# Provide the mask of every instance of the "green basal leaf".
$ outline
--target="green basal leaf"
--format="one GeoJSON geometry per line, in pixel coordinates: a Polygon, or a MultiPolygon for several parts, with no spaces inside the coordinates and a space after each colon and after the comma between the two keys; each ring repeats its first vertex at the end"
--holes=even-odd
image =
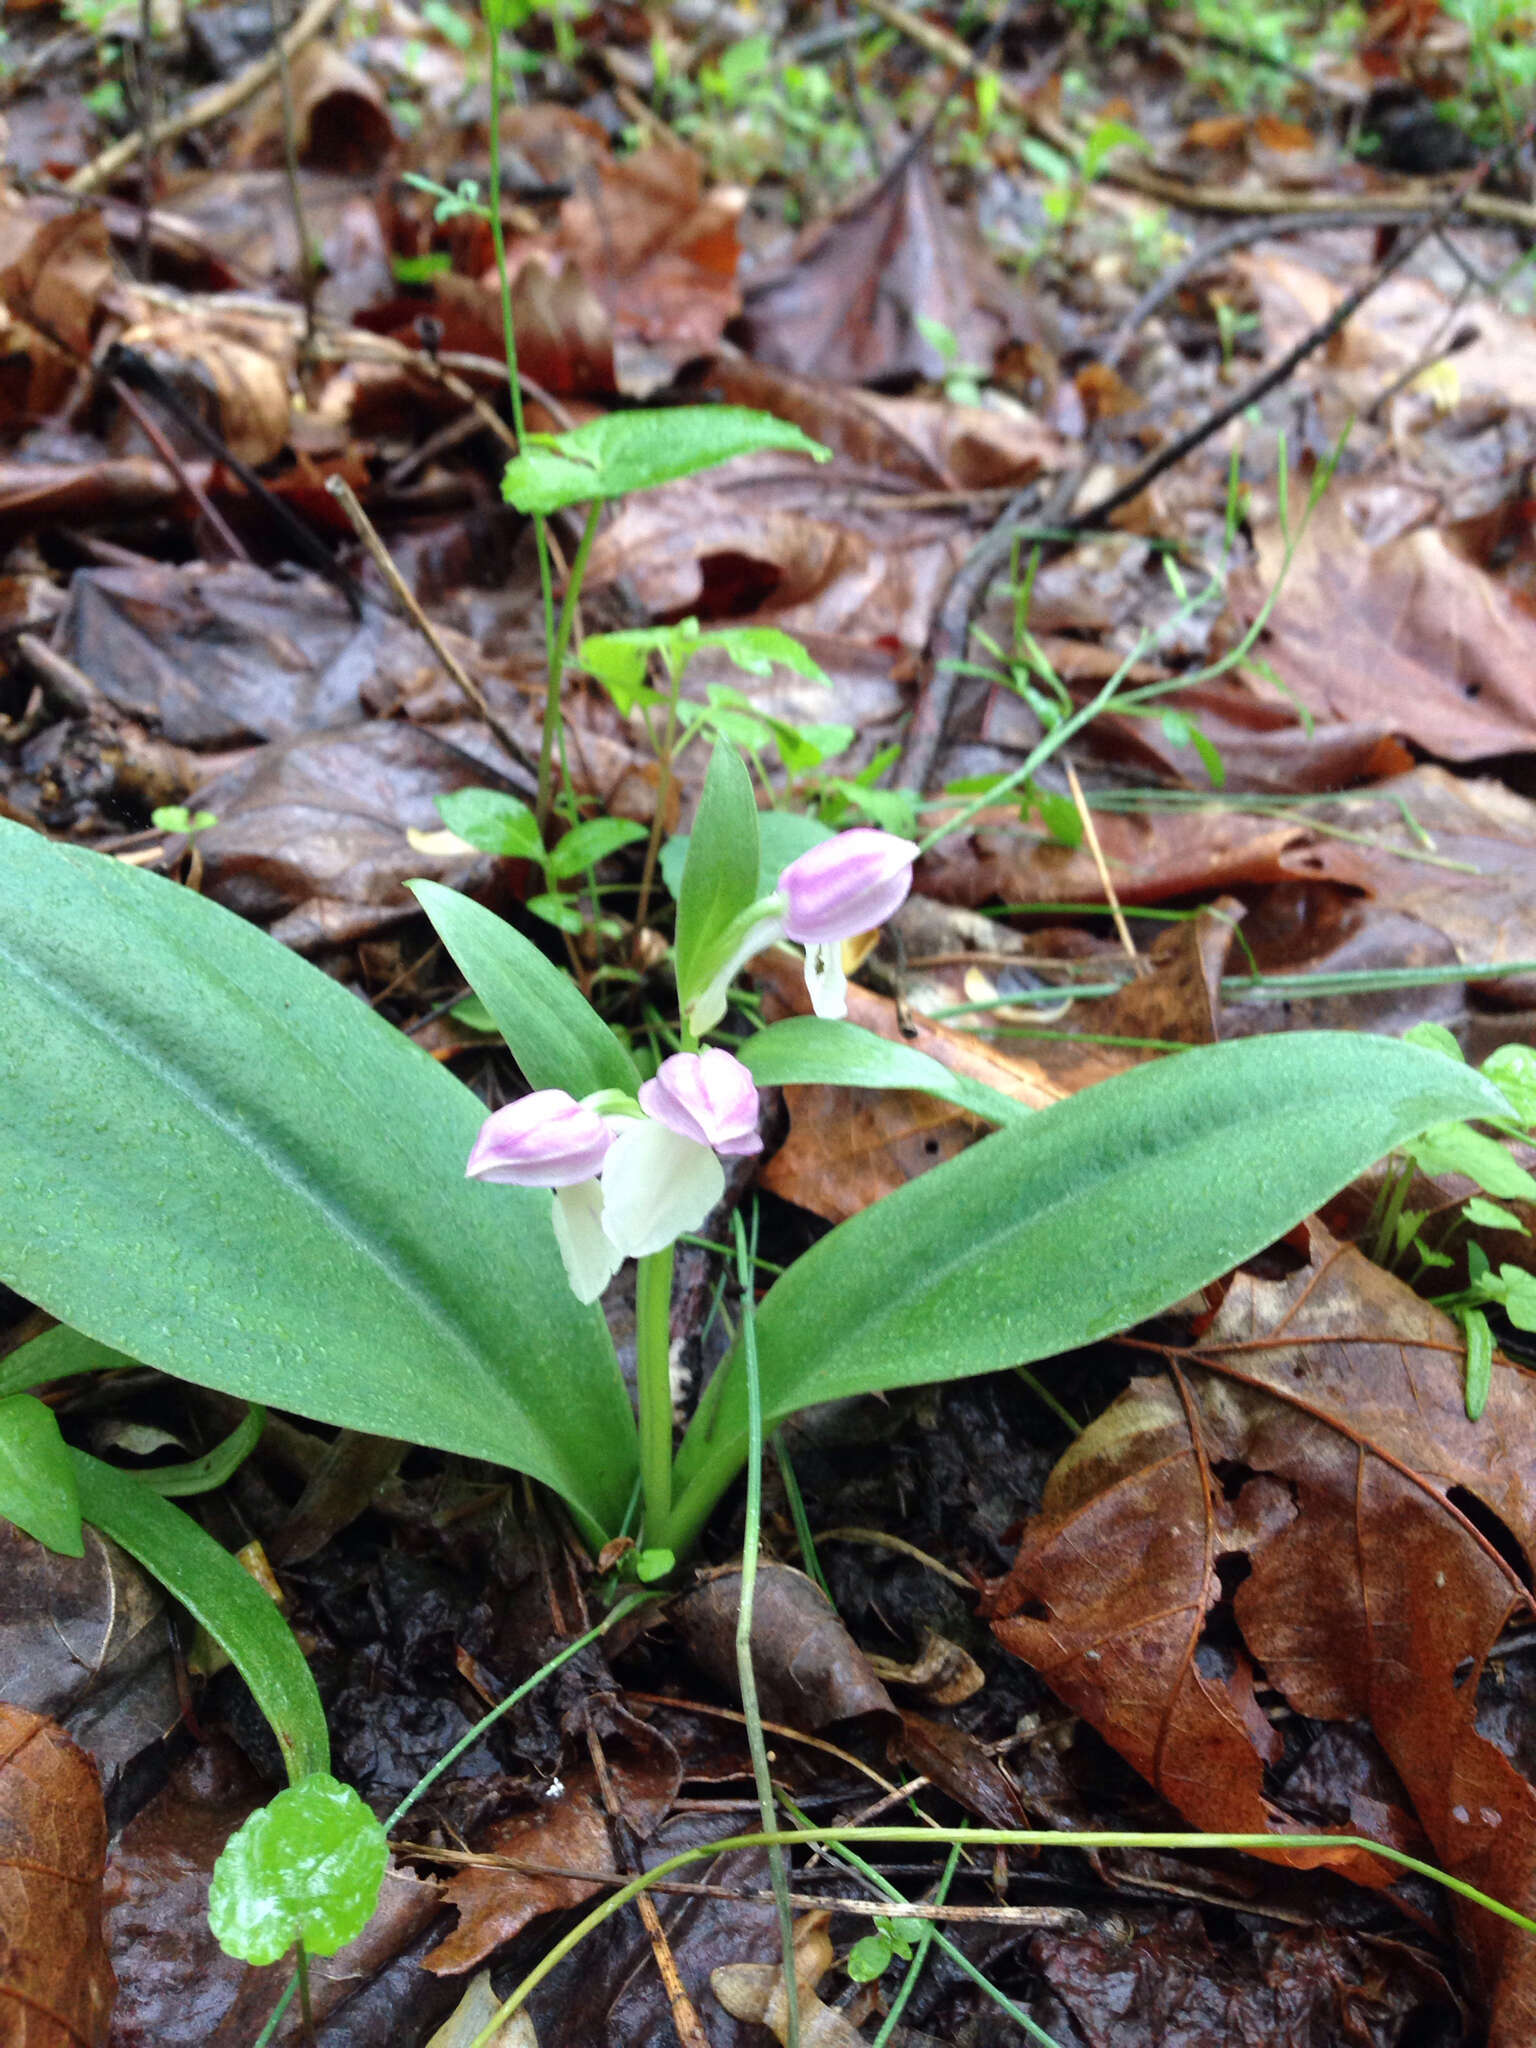
{"type": "Polygon", "coordinates": [[[759,868],[759,816],[749,773],[734,748],[722,740],[715,745],[700,798],[677,897],[676,974],[681,1007],[685,1012],[707,982],[710,953],[724,931],[755,901],[759,868]]]}
{"type": "MultiPolygon", "coordinates": [[[[1445,1123],[1427,1131],[1402,1148],[1426,1173],[1453,1172],[1472,1178],[1487,1194],[1508,1199],[1536,1200],[1536,1179],[1515,1161],[1499,1141],[1462,1123],[1445,1123]]],[[[1507,1111],[1507,1098],[1499,1111],[1483,1113],[1496,1116],[1507,1111]]]]}
{"type": "Polygon", "coordinates": [[[131,1368],[139,1362],[121,1352],[86,1337],[62,1324],[23,1345],[0,1362],[0,1397],[46,1385],[53,1381],[84,1373],[131,1368]]]}
{"type": "Polygon", "coordinates": [[[184,1511],[172,1506],[135,1477],[76,1450],[71,1455],[84,1519],[113,1539],[173,1594],[224,1650],[244,1678],[276,1738],[292,1780],[328,1767],[329,1745],[324,1712],[312,1674],[277,1606],[236,1560],[184,1511]]]}
{"type": "MultiPolygon", "coordinates": [[[[1356,1034],[1297,1033],[1201,1048],[1120,1075],[998,1132],[853,1217],[809,1249],[769,1291],[756,1316],[764,1428],[804,1406],[860,1392],[955,1378],[1049,1356],[1124,1329],[1163,1309],[1268,1245],[1369,1165],[1427,1128],[1457,1117],[1500,1115],[1504,1099],[1480,1076],[1412,1046],[1356,1034]]],[[[738,1351],[719,1370],[679,1452],[673,1545],[683,1551],[743,1459],[746,1427],[744,1376],[738,1351]]]]}
{"type": "Polygon", "coordinates": [[[336,1424],[498,1461],[542,1479],[571,1501],[589,1534],[619,1527],[637,1462],[631,1412],[602,1316],[575,1303],[561,1268],[546,1195],[467,1183],[463,1167],[485,1113],[472,1093],[348,991],[231,913],[161,877],[0,821],[0,1185],[25,1192],[0,1209],[0,1279],[85,1335],[153,1366],[239,1396],[336,1424]]]}
{"type": "Polygon", "coordinates": [[[501,1031],[532,1089],[564,1088],[578,1099],[608,1086],[634,1096],[641,1080],[631,1058],[564,972],[554,966],[536,946],[503,920],[469,898],[426,880],[408,884],[443,942],[501,1031]]]}
{"type": "Polygon", "coordinates": [[[80,1504],[72,1459],[52,1409],[28,1392],[0,1398],[0,1515],[53,1552],[78,1558],[84,1554],[80,1504]]]}
{"type": "Polygon", "coordinates": [[[230,1838],[215,1865],[208,1906],[210,1928],[225,1952],[255,1966],[276,1963],[300,1940],[306,1952],[330,1957],[361,1932],[374,1911],[388,1862],[388,1842],[383,1828],[355,1790],[324,1773],[306,1777],[250,1816],[230,1838]]]}
{"type": "Polygon", "coordinates": [[[981,1082],[952,1072],[938,1061],[912,1047],[895,1042],[847,1022],[800,1015],[761,1028],[737,1048],[737,1057],[748,1067],[760,1087],[807,1084],[917,1090],[947,1101],[994,1125],[1029,1123],[1039,1112],[981,1082]]]}
{"type": "Polygon", "coordinates": [[[647,828],[634,820],[615,817],[600,817],[575,826],[562,837],[548,858],[546,872],[553,880],[563,880],[578,875],[627,846],[647,838],[647,828]]]}
{"type": "Polygon", "coordinates": [[[437,795],[436,808],[449,830],[478,850],[503,858],[521,858],[541,862],[545,853],[534,815],[528,805],[509,793],[484,788],[469,788],[437,795]]]}
{"type": "Polygon", "coordinates": [[[700,406],[613,412],[557,436],[526,438],[523,450],[506,465],[502,496],[521,513],[544,515],[578,503],[609,500],[685,477],[745,454],[770,451],[804,454],[819,462],[830,460],[831,451],[809,438],[801,429],[765,413],[734,406],[700,406]]]}
{"type": "Polygon", "coordinates": [[[265,1426],[266,1412],[260,1405],[252,1404],[241,1422],[213,1450],[194,1460],[146,1469],[134,1475],[163,1498],[182,1498],[213,1490],[227,1481],[256,1447],[265,1426]]]}

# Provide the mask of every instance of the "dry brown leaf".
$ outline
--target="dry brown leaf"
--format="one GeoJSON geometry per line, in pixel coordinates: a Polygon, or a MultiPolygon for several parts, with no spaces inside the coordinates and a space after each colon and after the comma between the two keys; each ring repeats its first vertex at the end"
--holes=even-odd
{"type": "MultiPolygon", "coordinates": [[[[761,1172],[762,1186],[830,1221],[839,1222],[986,1135],[987,1125],[936,1097],[909,1091],[790,1085],[783,1090],[790,1117],[790,1136],[761,1172]]],[[[856,1025],[925,1053],[958,1074],[981,1081],[1037,1108],[1070,1091],[1046,1076],[1037,1063],[994,1050],[978,1037],[912,1016],[906,1031],[893,1001],[853,985],[848,991],[849,1017],[856,1025]]],[[[781,953],[769,953],[751,963],[751,973],[768,994],[764,1012],[769,1021],[810,1011],[800,968],[781,953]]]]}
{"type": "MultiPolygon", "coordinates": [[[[841,2014],[824,2005],[816,1993],[816,1987],[832,1966],[834,1953],[827,1930],[831,1915],[818,1911],[795,1922],[793,1963],[798,1999],[799,2040],[808,2048],[862,2048],[862,2037],[841,2014]]],[[[789,2041],[787,1989],[782,1961],[768,1964],[740,1963],[722,1966],[711,1973],[710,1986],[717,2000],[733,2018],[755,2022],[769,2029],[780,2043],[789,2041]]]]}
{"type": "Polygon", "coordinates": [[[102,1885],[106,1848],[106,1824],[96,1766],[52,1721],[0,1702],[0,2037],[8,2048],[97,2048],[106,2041],[116,1987],[102,1932],[102,1885]]]}
{"type": "MultiPolygon", "coordinates": [[[[1439,531],[1424,527],[1374,548],[1358,535],[1343,497],[1330,491],[1312,514],[1272,614],[1261,648],[1284,685],[1320,717],[1389,726],[1425,750],[1446,760],[1463,761],[1536,747],[1536,621],[1495,578],[1456,551],[1439,531]]],[[[1284,542],[1273,522],[1257,532],[1259,582],[1266,591],[1279,579],[1284,542]]]]}
{"type": "Polygon", "coordinates": [[[79,210],[60,200],[18,197],[5,190],[0,197],[0,418],[23,423],[54,412],[76,384],[89,357],[103,295],[111,281],[111,254],[105,223],[94,209],[79,210]]]}
{"type": "MultiPolygon", "coordinates": [[[[393,126],[379,84],[326,38],[309,41],[297,53],[289,66],[296,150],[300,163],[312,168],[355,176],[377,172],[393,147],[393,126]]],[[[274,83],[246,110],[230,159],[237,167],[281,165],[285,146],[283,101],[280,87],[274,83]]]]}
{"type": "MultiPolygon", "coordinates": [[[[751,1651],[764,1718],[814,1734],[837,1723],[869,1716],[894,1724],[896,1709],[826,1596],[802,1571],[772,1562],[759,1569],[754,1600],[751,1651]]],[[[740,1606],[740,1570],[735,1566],[719,1568],[675,1602],[670,1612],[678,1634],[694,1663],[723,1687],[736,1689],[735,1633],[740,1606]]]]}
{"type": "MultiPolygon", "coordinates": [[[[995,1631],[1198,1827],[1262,1833],[1292,1826],[1265,1794],[1263,1772],[1275,1735],[1256,1706],[1248,1660],[1299,1715],[1369,1724],[1406,1790],[1439,1863],[1525,1912],[1536,1906],[1536,1790],[1478,1727],[1479,1685],[1501,1630],[1532,1605],[1526,1586],[1485,1531],[1502,1528],[1518,1555],[1536,1556],[1536,1379],[1500,1361],[1482,1421],[1469,1423],[1463,1406],[1461,1333],[1397,1281],[1313,1225],[1311,1264],[1278,1283],[1240,1272],[1200,1349],[1171,1355],[1169,1378],[1139,1380],[1079,1438],[1054,1472],[1012,1572],[991,1596],[995,1631]],[[1210,1623],[1222,1599],[1220,1567],[1242,1573],[1231,1608],[1241,1648],[1210,1623]]],[[[1536,1948],[1505,1923],[1469,1907],[1459,1917],[1492,2017],[1489,2048],[1525,2048],[1536,2025],[1536,1948]]],[[[1387,1882],[1384,1868],[1353,1852],[1276,1852],[1284,1860],[1329,1862],[1363,1882],[1387,1882]]]]}
{"type": "Polygon", "coordinates": [[[975,230],[945,208],[925,150],[905,151],[879,184],[840,214],[807,230],[787,268],[752,282],[744,297],[749,353],[759,361],[795,372],[854,384],[901,375],[943,376],[946,363],[916,325],[918,316],[941,323],[955,337],[959,358],[990,369],[999,347],[1013,339],[1038,340],[1039,328],[1021,296],[1006,284],[975,230]]]}
{"type": "Polygon", "coordinates": [[[198,416],[204,418],[238,458],[257,468],[279,454],[288,442],[290,419],[290,373],[293,366],[295,337],[291,331],[268,324],[258,342],[168,310],[157,310],[150,318],[127,329],[122,341],[148,360],[198,416]]]}

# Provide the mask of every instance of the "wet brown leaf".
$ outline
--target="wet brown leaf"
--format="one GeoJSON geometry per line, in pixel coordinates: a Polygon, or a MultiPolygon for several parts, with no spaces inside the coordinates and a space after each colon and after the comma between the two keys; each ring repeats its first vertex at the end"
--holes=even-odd
{"type": "Polygon", "coordinates": [[[106,2041],[116,1987],[101,1927],[101,1889],[106,1847],[106,1827],[97,1772],[91,1761],[52,1721],[0,1702],[0,2034],[9,2048],[97,2048],[106,2041]]]}
{"type": "MultiPolygon", "coordinates": [[[[1175,1357],[1169,1379],[1136,1381],[1059,1463],[1013,1569],[993,1595],[994,1629],[1197,1826],[1265,1832],[1288,1823],[1266,1793],[1246,1657],[1296,1712],[1323,1721],[1367,1721],[1406,1790],[1439,1863],[1524,1911],[1536,1904],[1536,1789],[1478,1727],[1479,1683],[1492,1648],[1511,1617],[1529,1613],[1530,1594],[1491,1536],[1525,1559],[1536,1553],[1536,1379],[1500,1362],[1482,1422],[1470,1424],[1463,1408],[1460,1334],[1450,1320],[1314,1225],[1311,1263],[1282,1282],[1239,1273],[1202,1347],[1175,1357]],[[1223,1600],[1219,1568],[1242,1573],[1230,1611],[1244,1647],[1235,1657],[1210,1622],[1223,1600]]],[[[1528,2042],[1536,2016],[1536,1947],[1504,1923],[1470,1908],[1457,1916],[1491,2014],[1490,2048],[1528,2042]]],[[[1330,1862],[1362,1882],[1388,1881],[1354,1852],[1290,1851],[1284,1860],[1330,1862]]]]}
{"type": "MultiPolygon", "coordinates": [[[[189,319],[174,311],[163,310],[127,329],[121,339],[161,374],[193,412],[216,432],[236,457],[259,468],[287,446],[290,420],[290,381],[298,337],[270,325],[249,336],[219,330],[206,321],[189,319]]],[[[168,424],[172,439],[182,438],[173,421],[168,424]]]]}
{"type": "MultiPolygon", "coordinates": [[[[872,1715],[893,1721],[896,1709],[824,1594],[808,1576],[788,1566],[770,1563],[758,1569],[753,1606],[751,1648],[763,1718],[812,1733],[854,1718],[872,1715]]],[[[736,1689],[735,1633],[740,1602],[740,1571],[735,1567],[719,1569],[674,1603],[670,1614],[693,1663],[730,1692],[736,1689]]]]}
{"type": "MultiPolygon", "coordinates": [[[[809,2048],[859,2048],[863,2037],[841,2014],[826,2006],[817,1995],[816,1987],[833,1965],[834,1951],[827,1930],[830,1916],[823,1911],[805,1916],[795,1923],[793,1957],[799,2039],[809,2048]]],[[[783,1960],[770,1963],[740,1963],[723,1966],[711,1973],[710,1986],[723,2008],[735,2018],[754,2022],[770,2030],[781,2044],[789,2040],[789,2009],[783,1960]]]]}

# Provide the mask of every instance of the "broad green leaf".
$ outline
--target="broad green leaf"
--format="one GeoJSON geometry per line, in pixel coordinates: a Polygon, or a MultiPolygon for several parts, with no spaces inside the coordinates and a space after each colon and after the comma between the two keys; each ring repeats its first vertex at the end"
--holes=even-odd
{"type": "Polygon", "coordinates": [[[1459,1042],[1447,1027],[1434,1022],[1421,1022],[1402,1034],[1404,1041],[1437,1052],[1459,1064],[1465,1064],[1465,1056],[1459,1042]]]}
{"type": "Polygon", "coordinates": [[[23,1345],[0,1362],[0,1397],[45,1385],[50,1382],[83,1373],[130,1368],[139,1362],[62,1324],[23,1345]]]}
{"type": "MultiPolygon", "coordinates": [[[[1488,1194],[1508,1199],[1536,1200],[1536,1179],[1515,1161],[1505,1147],[1496,1139],[1460,1123],[1444,1123],[1424,1133],[1403,1148],[1427,1174],[1451,1172],[1467,1176],[1488,1194]]],[[[1508,1103],[1501,1089],[1501,1110],[1484,1115],[1508,1114],[1508,1103]]]]}
{"type": "Polygon", "coordinates": [[[756,897],[759,866],[759,816],[750,776],[735,749],[722,739],[714,748],[697,810],[677,898],[676,975],[681,1004],[685,1011],[709,978],[710,953],[728,926],[753,904],[756,897]]]}
{"type": "Polygon", "coordinates": [[[648,828],[634,820],[615,817],[599,817],[576,826],[563,836],[548,858],[547,873],[553,880],[564,880],[581,873],[625,847],[645,838],[648,828]]]}
{"type": "Polygon", "coordinates": [[[52,1409],[28,1392],[0,1398],[0,1515],[52,1551],[76,1558],[84,1555],[79,1497],[71,1455],[52,1409]]]}
{"type": "Polygon", "coordinates": [[[255,1966],[276,1963],[301,1939],[307,1953],[331,1956],[359,1934],[373,1913],[389,1857],[384,1829],[355,1790],[322,1772],[289,1787],[248,1818],[230,1838],[215,1865],[208,1906],[210,1928],[225,1952],[255,1966]]]}
{"type": "Polygon", "coordinates": [[[1468,1197],[1463,1205],[1462,1216],[1467,1225],[1488,1229],[1510,1231],[1524,1235],[1530,1234],[1526,1226],[1516,1213],[1480,1196],[1468,1197]]]}
{"type": "Polygon", "coordinates": [[[236,1666],[272,1729],[291,1779],[296,1780],[329,1765],[329,1742],[324,1712],[311,1671],[278,1607],[241,1565],[184,1511],[171,1505],[132,1475],[76,1450],[72,1455],[83,1518],[118,1543],[170,1592],[207,1630],[236,1666]]]}
{"type": "Polygon", "coordinates": [[[163,878],[0,821],[0,1187],[0,1279],[89,1337],[167,1372],[331,1423],[500,1461],[545,1481],[571,1501],[590,1532],[618,1527],[635,1468],[631,1413],[601,1315],[576,1303],[563,1277],[545,1195],[467,1183],[463,1168],[485,1110],[466,1088],[344,988],[229,912],[163,878]]]}
{"type": "Polygon", "coordinates": [[[587,636],[580,649],[579,664],[603,682],[621,711],[626,713],[639,698],[651,653],[659,651],[679,678],[695,655],[706,648],[720,650],[739,668],[754,675],[769,676],[775,666],[785,667],[811,681],[830,687],[830,679],[799,640],[777,628],[745,626],[702,630],[694,617],[672,625],[587,636]]]}
{"type": "Polygon", "coordinates": [[[603,1088],[616,1088],[634,1096],[641,1078],[627,1053],[567,976],[521,933],[472,899],[425,880],[409,884],[447,949],[492,1016],[532,1089],[562,1088],[579,1098],[603,1088]]]}
{"type": "Polygon", "coordinates": [[[212,1490],[226,1482],[256,1447],[266,1423],[266,1411],[257,1404],[252,1404],[241,1422],[209,1452],[198,1458],[180,1463],[148,1468],[134,1475],[163,1498],[183,1498],[212,1490]]]}
{"type": "MultiPolygon", "coordinates": [[[[1126,1328],[1168,1306],[1269,1244],[1365,1168],[1423,1130],[1457,1116],[1499,1116],[1504,1098],[1480,1076],[1412,1046],[1357,1034],[1297,1033],[1201,1048],[1120,1075],[994,1134],[853,1217],[807,1251],[767,1293],[756,1318],[765,1429],[801,1407],[850,1394],[964,1376],[1049,1356],[1126,1328]]],[[[718,1372],[679,1452],[674,1543],[684,1549],[743,1458],[746,1395],[738,1352],[718,1372]]]]}
{"type": "Polygon", "coordinates": [[[1505,1093],[1516,1119],[1526,1128],[1536,1127],[1536,1050],[1526,1045],[1512,1043],[1498,1048],[1482,1062],[1482,1071],[1505,1093]]]}
{"type": "MultiPolygon", "coordinates": [[[[759,865],[754,900],[775,890],[782,870],[795,859],[834,834],[833,828],[807,814],[778,810],[758,813],[759,865]]],[[[678,833],[665,841],[658,861],[665,884],[675,901],[679,893],[691,835],[678,833]]]]}
{"type": "Polygon", "coordinates": [[[542,863],[544,851],[534,814],[524,801],[508,793],[477,787],[439,794],[435,800],[437,810],[450,831],[478,850],[503,858],[523,858],[542,863]]]}
{"type": "Polygon", "coordinates": [[[760,1086],[817,1084],[920,1091],[947,1100],[996,1126],[1030,1122],[1039,1112],[981,1082],[955,1073],[928,1055],[847,1022],[800,1015],[761,1028],[737,1048],[737,1056],[749,1069],[760,1086]]]}
{"type": "Polygon", "coordinates": [[[502,496],[524,514],[547,514],[577,503],[608,500],[673,481],[750,453],[773,451],[806,454],[818,462],[830,460],[831,451],[809,438],[801,429],[771,415],[741,407],[720,405],[612,412],[554,437],[526,437],[523,450],[506,465],[502,496]]]}

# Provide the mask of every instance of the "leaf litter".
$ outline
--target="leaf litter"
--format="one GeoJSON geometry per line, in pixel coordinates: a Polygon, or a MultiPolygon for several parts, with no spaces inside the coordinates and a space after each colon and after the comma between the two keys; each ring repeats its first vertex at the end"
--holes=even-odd
{"type": "MultiPolygon", "coordinates": [[[[1477,1058],[1536,1029],[1531,976],[1251,1000],[1256,974],[1532,962],[1530,461],[1536,458],[1536,339],[1507,228],[1533,225],[1520,161],[1277,387],[1103,520],[1071,528],[1383,264],[1415,189],[1412,80],[1466,78],[1471,46],[1438,9],[1390,11],[1285,73],[1196,35],[1118,59],[1034,15],[1002,23],[996,89],[948,72],[938,24],[882,4],[879,37],[832,10],[774,7],[725,29],[603,5],[577,29],[530,29],[529,91],[505,117],[502,209],[533,431],[591,422],[634,400],[755,406],[834,450],[814,474],[762,455],[632,500],[606,518],[593,553],[583,628],[752,620],[803,632],[832,687],[698,666],[692,701],[724,685],[791,726],[845,728],[845,751],[782,794],[836,816],[889,761],[942,664],[962,663],[925,791],[953,816],[985,777],[1015,773],[1057,718],[1117,673],[1156,696],[1095,718],[1072,741],[1103,859],[1066,820],[1057,764],[928,851],[912,905],[859,970],[857,1021],[1032,1104],[1056,1099],[1171,1045],[1322,1024],[1395,1033],[1434,1018],[1477,1058]],[[957,644],[943,623],[972,550],[1006,507],[1023,524],[1024,619],[1007,559],[957,644]],[[1309,482],[1352,421],[1335,480],[1296,537],[1309,482]],[[1274,233],[1220,249],[1213,214],[1242,212],[1274,233]],[[1349,154],[1346,104],[1384,131],[1376,158],[1349,154]],[[1110,924],[1105,879],[1135,928],[1134,961],[1110,924]],[[771,151],[753,127],[776,80],[771,151]]],[[[464,991],[403,887],[425,872],[528,922],[529,863],[421,844],[456,789],[530,795],[541,705],[529,536],[496,488],[507,452],[495,258],[484,213],[435,203],[487,171],[482,41],[467,9],[394,5],[304,47],[292,65],[294,172],[277,91],[82,203],[107,142],[129,29],[49,44],[50,10],[14,10],[0,235],[1,808],[44,829],[177,873],[319,961],[498,1101],[517,1084],[494,1038],[450,1015],[464,991]],[[323,485],[348,480],[496,722],[489,726],[390,602],[323,485]],[[119,340],[154,373],[131,404],[105,350],[119,340]],[[192,842],[149,815],[167,804],[211,812],[192,842]]],[[[1161,1353],[1109,1345],[1041,1372],[809,1414],[786,1434],[836,1613],[809,1586],[783,1481],[770,1480],[758,1662],[783,1781],[818,1814],[856,1813],[909,1771],[937,1817],[1081,1825],[1344,1828],[1410,1848],[1520,1904],[1533,1901],[1528,1377],[1512,1335],[1480,1422],[1466,1420],[1458,1327],[1319,1223],[1160,1329],[1161,1353]]],[[[1050,1852],[997,1873],[1004,1908],[1058,1917],[957,1921],[958,1948],[1061,2046],[1527,2041],[1536,2003],[1521,1939],[1346,1855],[1282,1852],[1270,1863],[1050,1852]]],[[[436,1789],[374,1928],[316,1976],[323,2041],[425,2040],[459,1996],[454,1972],[536,1954],[545,1916],[671,1848],[751,1825],[748,1759],[734,1713],[729,1569],[609,1657],[589,1651],[436,1789]]],[[[189,1685],[142,1580],[104,1551],[75,1568],[17,1537],[0,1548],[8,1697],[64,1719],[108,1779],[116,2043],[249,2040],[277,1993],[214,1949],[201,1915],[216,1850],[269,1788],[274,1759],[229,1673],[189,1685]]],[[[345,1773],[382,1806],[581,1619],[563,1538],[490,1476],[415,1455],[339,1510],[282,1580],[325,1688],[345,1773]]],[[[833,1222],[976,1140],[982,1126],[931,1097],[792,1087],[762,1177],[765,1257],[785,1262],[833,1222]]],[[[753,2048],[786,2019],[763,1861],[737,1854],[666,1905],[674,1958],[717,2048],[753,2048]]],[[[0,1995],[36,1970],[81,2007],[59,2039],[104,2039],[110,1980],[90,1903],[103,1820],[77,1750],[25,1720],[74,1777],[55,1803],[85,1850],[78,1925],[53,1913],[54,1857],[7,1923],[0,1995]]],[[[648,1941],[612,1921],[535,2001],[542,2044],[662,2039],[670,2020],[648,1941]]],[[[898,1981],[847,1982],[854,1881],[814,1867],[839,1909],[802,1915],[802,2039],[870,2040],[898,1981]]],[[[568,763],[587,811],[649,821],[660,786],[641,722],[573,682],[568,763]]],[[[215,1511],[275,1549],[330,1447],[278,1418],[215,1511]]],[[[902,2018],[909,2041],[991,2039],[1006,2022],[937,1947],[902,2018]]],[[[261,53],[231,9],[202,10],[154,52],[172,97],[261,53]]],[[[722,1350],[708,1255],[683,1250],[673,1336],[701,1374],[722,1350]]],[[[187,1391],[104,1387],[192,1441],[212,1424],[187,1391]]],[[[664,823],[687,822],[704,768],[699,746],[678,761],[664,823]]],[[[752,970],[769,1018],[804,1006],[771,955],[752,970]]],[[[1327,1220],[1364,1236],[1380,1181],[1366,1176],[1327,1220]]],[[[1408,1201],[1443,1208],[1467,1185],[1420,1171],[1408,1201]]],[[[1531,1243],[1512,1228],[1484,1242],[1528,1271],[1531,1243]]],[[[918,1893],[939,1865],[890,1859],[894,1879],[918,1893]]],[[[724,1515],[708,1556],[728,1568],[740,1530],[724,1515]]]]}

